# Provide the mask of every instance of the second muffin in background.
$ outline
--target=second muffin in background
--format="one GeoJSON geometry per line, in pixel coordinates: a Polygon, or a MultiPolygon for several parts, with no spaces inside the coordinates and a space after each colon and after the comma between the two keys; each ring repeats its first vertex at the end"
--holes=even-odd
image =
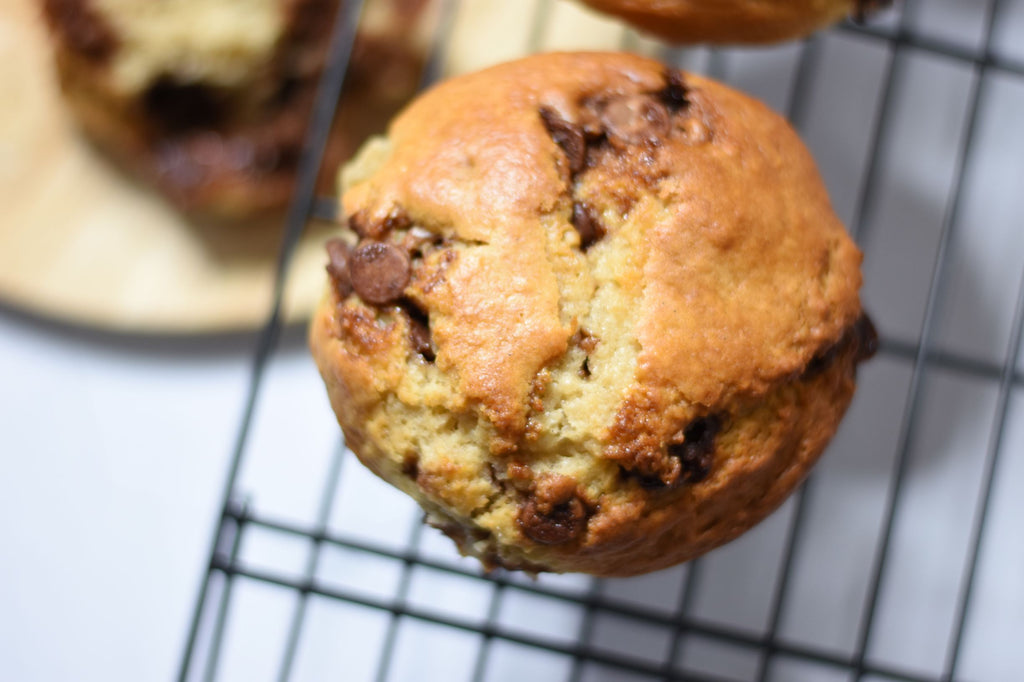
{"type": "Polygon", "coordinates": [[[579,0],[595,9],[620,17],[639,29],[671,42],[688,44],[705,43],[719,44],[732,43],[770,43],[802,37],[848,16],[863,19],[869,12],[889,4],[891,0],[579,0]]]}
{"type": "MultiPolygon", "coordinates": [[[[319,79],[325,65],[335,17],[345,0],[39,0],[54,42],[56,66],[66,101],[83,129],[128,170],[159,189],[181,209],[225,216],[243,216],[284,207],[290,198],[319,79]]],[[[416,91],[430,35],[421,35],[432,0],[367,0],[352,54],[343,96],[327,149],[325,167],[334,168],[392,116],[416,91]]]]}

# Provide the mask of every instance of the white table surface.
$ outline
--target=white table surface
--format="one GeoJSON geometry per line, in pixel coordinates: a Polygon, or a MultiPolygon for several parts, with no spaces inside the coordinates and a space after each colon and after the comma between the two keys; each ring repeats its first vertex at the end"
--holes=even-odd
{"type": "Polygon", "coordinates": [[[169,680],[178,664],[199,581],[203,575],[227,464],[241,413],[251,357],[252,339],[178,342],[127,339],[38,322],[0,308],[0,679],[22,682],[69,680],[169,680]]]}

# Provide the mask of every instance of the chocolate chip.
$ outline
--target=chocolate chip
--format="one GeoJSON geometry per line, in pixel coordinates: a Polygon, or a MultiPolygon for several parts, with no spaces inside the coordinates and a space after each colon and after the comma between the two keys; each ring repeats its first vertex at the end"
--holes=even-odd
{"type": "Polygon", "coordinates": [[[533,486],[531,496],[521,505],[517,518],[518,525],[525,536],[541,544],[562,544],[577,538],[585,528],[588,512],[580,493],[577,482],[569,476],[550,474],[542,474],[533,486]]]}
{"type": "Polygon", "coordinates": [[[396,301],[400,298],[410,279],[411,269],[409,257],[407,253],[393,244],[373,241],[360,244],[354,251],[349,260],[349,270],[352,286],[361,299],[373,305],[382,305],[396,301]]]}
{"type": "MultiPolygon", "coordinates": [[[[593,353],[596,349],[599,342],[598,337],[589,332],[587,329],[580,327],[570,340],[570,343],[578,347],[587,354],[593,353]]],[[[578,373],[584,379],[589,378],[592,374],[589,362],[589,354],[581,365],[578,373]]]]}
{"type": "Polygon", "coordinates": [[[408,452],[403,457],[401,469],[402,474],[411,479],[416,480],[419,474],[419,455],[415,452],[408,452]]]}
{"type": "Polygon", "coordinates": [[[866,360],[874,356],[878,349],[879,341],[876,328],[868,315],[862,314],[853,325],[848,328],[840,339],[813,357],[808,363],[801,375],[803,379],[811,379],[828,369],[839,355],[846,350],[853,344],[855,347],[856,361],[866,360]]]}
{"type": "Polygon", "coordinates": [[[95,10],[89,0],[45,0],[44,11],[53,29],[63,35],[71,49],[96,62],[106,62],[118,48],[118,40],[113,30],[95,10]]]}
{"type": "Polygon", "coordinates": [[[200,83],[183,83],[176,81],[173,77],[165,75],[156,80],[143,94],[142,101],[148,115],[154,119],[165,132],[178,133],[199,128],[215,127],[222,122],[224,115],[224,108],[219,95],[211,88],[200,83]]]}
{"type": "Polygon", "coordinates": [[[569,501],[554,505],[546,505],[533,498],[526,501],[520,508],[517,519],[518,525],[525,536],[538,543],[547,545],[564,544],[576,538],[584,530],[586,519],[586,511],[582,502],[578,497],[572,497],[569,501]]]}
{"type": "Polygon", "coordinates": [[[563,119],[557,112],[549,108],[545,107],[540,109],[540,115],[547,130],[552,138],[566,154],[571,172],[575,174],[583,168],[585,160],[586,144],[582,128],[563,119]]]}
{"type": "Polygon", "coordinates": [[[352,293],[353,289],[350,275],[349,264],[352,253],[351,247],[341,239],[335,238],[328,241],[325,246],[329,259],[326,269],[339,299],[345,299],[352,293]]]}
{"type": "Polygon", "coordinates": [[[665,105],[651,96],[643,95],[632,95],[613,99],[606,103],[600,115],[600,120],[610,139],[625,144],[656,143],[668,134],[670,126],[670,117],[665,105]]]}
{"type": "Polygon", "coordinates": [[[588,330],[582,327],[576,331],[570,342],[578,346],[587,353],[591,353],[595,351],[599,343],[600,339],[588,330]]]}
{"type": "Polygon", "coordinates": [[[658,94],[661,101],[672,113],[676,113],[690,104],[687,98],[688,87],[685,84],[682,71],[674,69],[670,69],[665,72],[666,85],[664,89],[658,94]]]}
{"type": "Polygon", "coordinates": [[[877,331],[870,317],[866,314],[862,314],[855,324],[854,329],[858,345],[859,351],[858,355],[861,360],[867,360],[875,355],[879,346],[879,340],[877,331]]]}
{"type": "Polygon", "coordinates": [[[806,366],[802,374],[802,378],[806,380],[811,379],[819,375],[828,369],[833,363],[838,355],[840,348],[843,344],[840,342],[831,346],[813,357],[806,366]]]}
{"type": "Polygon", "coordinates": [[[668,450],[670,455],[679,458],[681,465],[681,482],[688,483],[696,483],[702,481],[710,471],[713,460],[715,438],[722,426],[720,417],[713,415],[694,420],[683,430],[683,442],[669,445],[668,450]]]}
{"type": "Polygon", "coordinates": [[[594,243],[605,236],[606,230],[592,207],[588,203],[576,202],[573,206],[572,222],[580,237],[580,248],[585,251],[594,243]]]}
{"type": "Polygon", "coordinates": [[[401,308],[407,315],[409,326],[409,337],[411,348],[429,362],[433,362],[436,357],[429,326],[429,315],[412,301],[405,299],[401,304],[401,308]]]}

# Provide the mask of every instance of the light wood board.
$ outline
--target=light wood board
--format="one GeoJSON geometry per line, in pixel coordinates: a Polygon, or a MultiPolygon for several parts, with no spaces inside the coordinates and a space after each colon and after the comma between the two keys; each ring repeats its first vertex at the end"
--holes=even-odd
{"type": "MultiPolygon", "coordinates": [[[[33,0],[0,0],[0,169],[0,301],[48,317],[111,330],[141,333],[188,334],[250,330],[264,323],[269,311],[283,219],[278,217],[243,225],[200,225],[190,222],[147,187],[133,181],[82,138],[63,106],[52,69],[45,31],[33,0]]],[[[593,16],[571,3],[549,2],[541,40],[531,45],[531,25],[541,1],[469,0],[460,4],[447,50],[446,74],[463,72],[524,54],[532,49],[614,48],[622,44],[623,32],[617,24],[593,16]]],[[[324,280],[322,246],[329,230],[313,227],[303,236],[293,261],[285,299],[286,318],[293,322],[306,319],[319,297],[324,280]]]]}

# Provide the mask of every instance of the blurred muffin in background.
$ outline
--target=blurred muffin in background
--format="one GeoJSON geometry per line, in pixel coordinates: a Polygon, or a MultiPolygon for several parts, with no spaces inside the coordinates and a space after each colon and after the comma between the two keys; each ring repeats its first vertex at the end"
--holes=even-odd
{"type": "MultiPolygon", "coordinates": [[[[232,218],[283,208],[291,193],[320,75],[325,67],[333,25],[344,0],[39,0],[55,46],[55,61],[64,97],[86,133],[131,172],[160,189],[174,204],[187,211],[232,218]]],[[[429,42],[429,9],[435,0],[368,0],[364,7],[340,105],[327,148],[324,168],[333,169],[368,136],[382,129],[391,115],[416,91],[429,42]]],[[[323,174],[323,188],[330,188],[330,173],[323,174]]]]}
{"type": "Polygon", "coordinates": [[[618,16],[639,29],[671,42],[682,43],[768,43],[798,38],[849,16],[861,21],[872,11],[890,4],[890,0],[582,0],[585,4],[603,12],[618,16]]]}

